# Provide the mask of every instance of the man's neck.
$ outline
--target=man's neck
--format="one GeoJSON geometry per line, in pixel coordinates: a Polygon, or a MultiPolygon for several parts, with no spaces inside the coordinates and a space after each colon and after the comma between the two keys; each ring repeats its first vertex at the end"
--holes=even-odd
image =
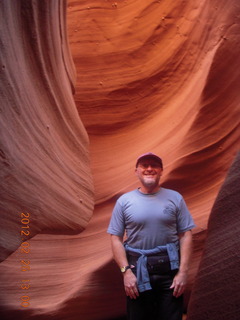
{"type": "Polygon", "coordinates": [[[160,190],[160,186],[155,187],[151,188],[149,187],[141,186],[139,189],[140,192],[146,194],[151,194],[156,193],[160,190]]]}

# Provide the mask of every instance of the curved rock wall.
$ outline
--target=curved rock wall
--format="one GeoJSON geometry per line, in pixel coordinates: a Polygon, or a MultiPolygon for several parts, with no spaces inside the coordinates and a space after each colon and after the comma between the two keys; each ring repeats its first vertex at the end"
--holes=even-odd
{"type": "Polygon", "coordinates": [[[135,181],[134,175],[129,176],[137,154],[152,150],[162,155],[165,165],[165,181],[171,179],[175,187],[184,191],[187,197],[191,196],[204,216],[206,209],[202,196],[209,198],[209,192],[214,196],[235,153],[238,135],[239,96],[237,88],[239,81],[239,74],[237,70],[239,52],[238,19],[239,6],[237,1],[131,1],[107,1],[69,1],[68,13],[69,39],[78,76],[75,99],[81,118],[90,136],[92,164],[95,186],[96,202],[100,203],[121,191],[131,188],[135,181]],[[211,172],[211,178],[200,170],[195,171],[196,167],[211,172]],[[208,164],[214,162],[218,169],[213,172],[208,164]],[[206,194],[198,197],[195,191],[201,189],[206,194]],[[122,178],[117,179],[116,167],[122,178]],[[105,174],[103,180],[101,172],[105,174]]]}
{"type": "Polygon", "coordinates": [[[22,240],[19,232],[20,212],[29,212],[31,216],[31,229],[30,236],[46,230],[52,233],[77,233],[83,230],[92,214],[93,202],[93,191],[92,180],[89,167],[88,148],[88,137],[79,117],[73,100],[72,91],[75,84],[75,69],[68,48],[66,34],[66,10],[65,1],[27,1],[20,1],[1,1],[1,112],[0,116],[1,126],[1,226],[2,232],[1,249],[1,259],[5,258],[8,254],[16,250],[22,240]]]}
{"type": "Polygon", "coordinates": [[[134,167],[136,157],[143,152],[152,151],[162,156],[164,163],[163,185],[180,191],[184,196],[197,224],[194,234],[194,250],[189,286],[186,296],[187,303],[201,256],[210,211],[228,169],[239,147],[239,122],[240,106],[239,81],[239,5],[238,0],[168,1],[129,0],[113,2],[108,0],[68,1],[67,13],[64,1],[15,1],[0,1],[1,27],[1,109],[2,207],[1,220],[3,253],[1,267],[1,302],[3,318],[10,319],[22,318],[68,320],[80,319],[88,320],[113,319],[125,313],[125,303],[121,275],[112,260],[109,239],[106,230],[115,200],[120,194],[137,186],[134,167]],[[30,229],[32,238],[26,241],[31,249],[29,253],[24,252],[20,232],[23,226],[19,214],[29,212],[31,219],[30,229]],[[28,307],[21,306],[24,293],[30,298],[28,307]],[[68,41],[77,73],[77,80],[69,51],[68,41]],[[23,280],[29,280],[30,287],[22,289],[23,280]],[[31,269],[23,268],[22,260],[29,262],[31,269]],[[88,156],[88,136],[90,141],[90,164],[88,156]],[[68,29],[68,39],[66,37],[66,14],[68,29]],[[77,111],[72,97],[73,89],[77,111]],[[93,194],[91,172],[95,189],[93,194]],[[93,196],[96,205],[93,213],[93,196]]]}
{"type": "Polygon", "coordinates": [[[239,279],[239,268],[240,258],[238,249],[240,245],[239,235],[240,223],[239,215],[240,209],[240,200],[239,196],[240,188],[240,152],[233,164],[213,206],[208,225],[208,230],[202,258],[191,296],[188,313],[188,320],[198,320],[202,319],[211,320],[224,320],[231,319],[235,320],[239,319],[240,306],[239,279]]]}
{"type": "MultiPolygon", "coordinates": [[[[75,69],[69,49],[66,31],[66,1],[14,1],[0,1],[1,48],[0,52],[1,68],[0,92],[1,102],[0,123],[1,145],[0,149],[1,171],[1,197],[0,201],[1,213],[1,260],[5,260],[1,264],[1,309],[26,310],[21,307],[21,297],[30,291],[21,287],[23,279],[31,280],[30,290],[36,290],[33,278],[39,278],[39,288],[43,283],[46,291],[48,286],[47,280],[40,280],[43,274],[37,271],[39,266],[38,259],[45,256],[39,249],[34,252],[30,239],[40,233],[67,235],[77,234],[85,228],[93,213],[93,184],[90,170],[88,149],[89,139],[80,119],[73,98],[73,89],[75,85],[75,69]]],[[[48,243],[41,250],[47,252],[47,260],[55,259],[48,251],[48,243]]]]}

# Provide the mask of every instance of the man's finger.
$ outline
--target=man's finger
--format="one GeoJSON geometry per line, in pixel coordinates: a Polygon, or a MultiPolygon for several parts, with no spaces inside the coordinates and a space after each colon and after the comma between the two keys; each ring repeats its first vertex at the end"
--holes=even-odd
{"type": "Polygon", "coordinates": [[[184,291],[184,286],[179,286],[175,287],[173,294],[175,297],[178,297],[182,295],[184,291]]]}
{"type": "Polygon", "coordinates": [[[126,288],[126,295],[130,297],[132,299],[136,299],[139,295],[139,293],[137,289],[136,288],[130,289],[131,288],[126,288]]]}

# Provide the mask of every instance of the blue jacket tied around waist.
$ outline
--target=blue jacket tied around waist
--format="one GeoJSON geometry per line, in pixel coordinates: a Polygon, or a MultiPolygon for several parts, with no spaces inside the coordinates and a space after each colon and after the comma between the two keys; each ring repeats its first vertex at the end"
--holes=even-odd
{"type": "Polygon", "coordinates": [[[126,244],[125,245],[125,249],[128,254],[135,256],[139,256],[138,260],[137,261],[137,280],[139,292],[143,292],[152,289],[150,282],[149,274],[147,268],[147,257],[153,255],[163,252],[167,252],[169,257],[170,262],[171,270],[175,270],[179,268],[179,259],[178,250],[175,244],[176,243],[171,243],[164,246],[158,246],[152,249],[143,250],[141,249],[136,249],[131,247],[126,244]]]}

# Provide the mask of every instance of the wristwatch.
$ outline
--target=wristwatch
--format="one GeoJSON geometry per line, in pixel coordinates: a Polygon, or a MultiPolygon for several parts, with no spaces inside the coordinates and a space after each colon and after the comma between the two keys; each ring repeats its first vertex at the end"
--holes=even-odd
{"type": "Polygon", "coordinates": [[[121,272],[124,273],[129,269],[130,269],[132,268],[128,265],[129,266],[124,266],[120,268],[121,272]]]}

